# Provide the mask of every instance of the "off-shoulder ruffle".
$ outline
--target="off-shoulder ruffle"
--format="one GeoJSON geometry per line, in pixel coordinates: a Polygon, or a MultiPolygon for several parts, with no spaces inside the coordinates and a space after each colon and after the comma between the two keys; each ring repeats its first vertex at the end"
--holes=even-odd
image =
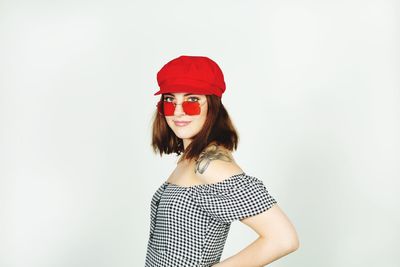
{"type": "Polygon", "coordinates": [[[211,216],[218,220],[226,223],[230,223],[235,220],[239,220],[251,216],[258,214],[270,208],[277,202],[269,193],[263,182],[259,179],[243,172],[229,177],[217,183],[205,184],[192,186],[187,188],[191,193],[194,202],[204,210],[211,216]]]}

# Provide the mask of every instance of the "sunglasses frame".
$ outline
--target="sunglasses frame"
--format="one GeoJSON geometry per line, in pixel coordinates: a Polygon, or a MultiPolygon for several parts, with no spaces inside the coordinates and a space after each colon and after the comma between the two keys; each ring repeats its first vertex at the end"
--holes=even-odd
{"type": "Polygon", "coordinates": [[[161,100],[159,100],[156,105],[157,109],[159,114],[163,116],[174,116],[174,114],[170,115],[164,115],[163,111],[162,113],[161,110],[162,109],[161,107],[162,103],[166,102],[167,103],[172,103],[174,106],[174,112],[177,105],[182,105],[182,108],[185,113],[186,114],[190,116],[195,116],[200,114],[201,112],[201,107],[204,105],[205,101],[204,103],[200,103],[199,101],[194,102],[190,101],[184,101],[182,103],[178,104],[173,102],[161,100]],[[195,114],[188,114],[184,107],[185,106],[184,104],[185,102],[188,103],[194,103],[198,104],[199,109],[199,113],[195,114]]]}

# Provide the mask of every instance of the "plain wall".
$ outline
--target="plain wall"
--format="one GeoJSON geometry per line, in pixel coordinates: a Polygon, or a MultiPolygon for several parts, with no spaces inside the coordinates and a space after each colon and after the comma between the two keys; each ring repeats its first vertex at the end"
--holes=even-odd
{"type": "MultiPolygon", "coordinates": [[[[0,267],[115,267],[144,266],[150,219],[150,202],[152,195],[174,168],[177,157],[172,155],[160,157],[151,151],[151,122],[159,96],[152,96],[157,91],[156,72],[168,61],[180,55],[205,55],[215,60],[223,70],[227,87],[222,99],[240,135],[240,144],[233,157],[246,172],[261,179],[295,226],[300,238],[300,249],[270,265],[276,267],[333,267],[400,266],[400,257],[395,254],[400,246],[400,201],[399,197],[400,159],[400,3],[394,0],[338,1],[91,1],[2,1],[0,7],[0,267]]],[[[256,238],[256,233],[238,221],[233,223],[221,260],[238,252],[256,238]]]]}

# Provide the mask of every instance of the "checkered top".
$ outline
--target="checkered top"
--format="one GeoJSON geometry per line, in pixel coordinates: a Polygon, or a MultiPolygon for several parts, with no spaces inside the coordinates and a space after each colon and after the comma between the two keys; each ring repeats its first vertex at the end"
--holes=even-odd
{"type": "Polygon", "coordinates": [[[151,201],[151,211],[150,236],[148,241],[145,267],[175,267],[179,266],[192,267],[208,267],[219,262],[231,224],[233,221],[256,215],[272,207],[277,201],[270,195],[262,181],[243,172],[216,183],[198,185],[187,187],[172,184],[166,181],[156,190],[151,201]]]}

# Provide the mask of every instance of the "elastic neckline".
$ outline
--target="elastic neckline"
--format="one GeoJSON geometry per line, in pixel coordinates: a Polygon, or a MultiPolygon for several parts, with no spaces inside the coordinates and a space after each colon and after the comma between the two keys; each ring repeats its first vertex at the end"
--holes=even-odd
{"type": "Polygon", "coordinates": [[[182,188],[186,189],[195,188],[207,187],[216,186],[227,182],[239,176],[242,176],[247,174],[244,172],[230,176],[227,178],[221,181],[214,183],[201,184],[197,185],[189,186],[184,186],[171,183],[167,181],[164,182],[165,185],[172,186],[178,188],[182,188]]]}

